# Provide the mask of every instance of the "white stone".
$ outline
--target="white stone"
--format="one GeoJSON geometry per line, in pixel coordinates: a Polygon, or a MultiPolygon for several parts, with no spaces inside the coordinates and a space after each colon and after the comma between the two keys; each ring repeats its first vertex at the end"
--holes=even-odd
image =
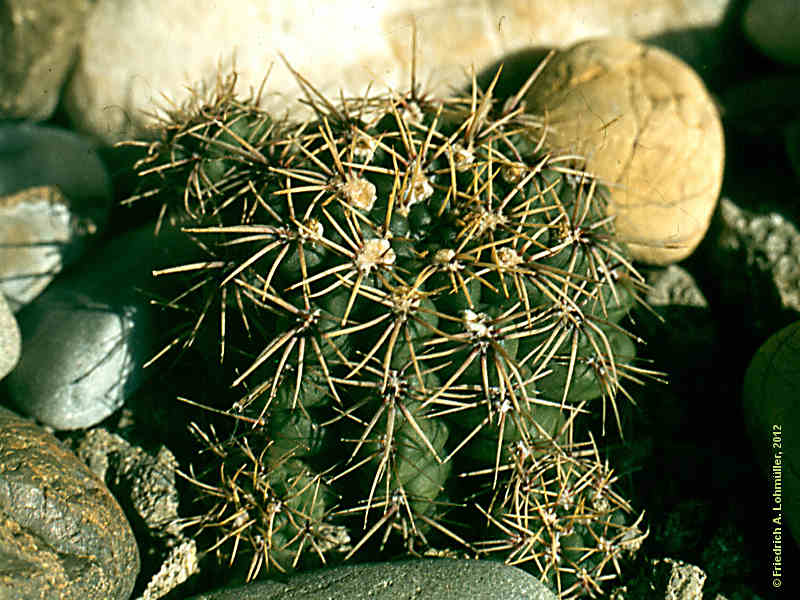
{"type": "Polygon", "coordinates": [[[418,35],[418,80],[425,90],[441,94],[468,81],[470,64],[479,69],[507,54],[531,46],[564,46],[584,38],[601,35],[646,36],[669,30],[718,24],[729,0],[627,0],[620,2],[529,0],[406,0],[402,2],[349,0],[330,2],[307,0],[292,3],[275,0],[136,0],[99,0],[89,19],[79,61],[66,93],[66,107],[78,127],[111,142],[140,132],[155,120],[147,114],[165,105],[164,96],[179,104],[188,98],[187,86],[213,81],[219,66],[226,70],[236,63],[241,93],[257,88],[272,64],[264,103],[269,110],[298,109],[299,84],[281,61],[279,52],[323,93],[335,97],[341,87],[345,96],[363,93],[372,80],[373,90],[406,89],[410,83],[412,23],[415,19],[418,35]]]}

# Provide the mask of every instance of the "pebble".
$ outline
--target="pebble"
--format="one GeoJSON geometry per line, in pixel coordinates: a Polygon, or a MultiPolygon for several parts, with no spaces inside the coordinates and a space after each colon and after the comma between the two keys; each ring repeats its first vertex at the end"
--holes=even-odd
{"type": "Polygon", "coordinates": [[[615,215],[615,228],[635,259],[650,264],[667,265],[683,259],[692,253],[706,233],[719,196],[724,166],[724,142],[722,126],[716,106],[697,73],[675,56],[661,49],[623,38],[603,38],[582,42],[556,53],[526,94],[527,110],[547,124],[546,148],[555,153],[578,154],[586,158],[585,169],[609,184],[610,192],[608,212],[615,215]]]}
{"type": "Polygon", "coordinates": [[[152,279],[150,268],[173,265],[171,257],[177,252],[175,244],[163,237],[155,244],[152,223],[114,240],[52,284],[40,297],[17,314],[25,350],[17,367],[7,378],[8,394],[15,406],[23,413],[59,430],[85,428],[95,425],[116,411],[144,380],[143,366],[155,354],[157,337],[152,309],[140,287],[149,285],[152,279]]]}
{"type": "Polygon", "coordinates": [[[0,291],[0,381],[15,367],[20,357],[21,345],[21,338],[19,329],[15,318],[3,294],[0,291]]]}
{"type": "Polygon", "coordinates": [[[15,124],[0,124],[0,292],[5,293],[14,311],[29,302],[45,288],[56,274],[82,254],[96,234],[102,232],[108,217],[112,196],[110,177],[93,144],[83,137],[64,130],[27,123],[15,124]]]}
{"type": "Polygon", "coordinates": [[[87,16],[94,3],[92,0],[5,0],[3,4],[3,17],[0,21],[0,38],[3,42],[4,60],[0,61],[0,118],[44,120],[52,115],[59,100],[60,92],[75,58],[87,16]]]}
{"type": "Polygon", "coordinates": [[[129,600],[139,569],[139,555],[133,534],[123,512],[103,483],[53,436],[37,426],[0,406],[0,552],[0,598],[19,600],[84,600],[88,599],[129,600]]]}
{"type": "Polygon", "coordinates": [[[800,65],[800,4],[795,0],[752,0],[744,13],[742,23],[744,31],[753,44],[766,55],[774,60],[790,65],[800,65]]]}
{"type": "Polygon", "coordinates": [[[288,107],[296,114],[301,88],[277,55],[280,49],[296,70],[328,97],[338,98],[340,87],[345,96],[361,94],[371,82],[375,91],[407,88],[410,82],[412,25],[417,22],[417,82],[423,83],[426,93],[443,94],[469,81],[469,65],[479,69],[501,57],[530,46],[564,46],[585,38],[606,35],[637,37],[692,28],[706,35],[702,27],[713,27],[721,21],[730,0],[699,0],[688,3],[665,0],[598,2],[591,0],[532,0],[483,0],[475,2],[432,0],[397,3],[348,0],[334,3],[304,2],[289,3],[276,0],[173,0],[167,3],[156,0],[102,0],[90,15],[75,71],[65,91],[65,106],[76,127],[111,142],[143,132],[155,122],[147,113],[165,114],[162,93],[178,106],[190,98],[186,87],[214,81],[218,67],[228,70],[235,61],[241,94],[259,87],[270,65],[274,63],[264,93],[265,108],[282,113],[288,107]]]}
{"type": "Polygon", "coordinates": [[[457,559],[421,559],[409,561],[353,565],[326,569],[294,576],[286,583],[260,582],[225,590],[220,590],[194,596],[190,600],[418,600],[463,600],[468,597],[487,600],[556,600],[556,596],[533,576],[519,569],[488,560],[481,561],[457,559]]]}

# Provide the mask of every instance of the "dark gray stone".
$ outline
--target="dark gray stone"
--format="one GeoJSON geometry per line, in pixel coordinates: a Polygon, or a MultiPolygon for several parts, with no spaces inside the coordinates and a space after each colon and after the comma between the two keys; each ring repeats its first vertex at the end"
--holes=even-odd
{"type": "Polygon", "coordinates": [[[91,219],[98,228],[103,225],[109,211],[112,194],[111,180],[98,153],[96,144],[85,137],[59,128],[28,123],[0,123],[0,196],[14,193],[35,186],[56,186],[75,205],[80,207],[80,211],[76,211],[79,217],[91,219]]]}
{"type": "Polygon", "coordinates": [[[92,143],[85,138],[64,130],[27,123],[0,125],[0,292],[5,292],[14,312],[41,292],[58,272],[81,256],[94,236],[103,230],[108,217],[112,196],[110,178],[92,143]]]}
{"type": "Polygon", "coordinates": [[[0,115],[7,118],[47,119],[51,116],[59,100],[60,91],[75,57],[87,16],[94,3],[92,0],[6,0],[0,4],[0,39],[4,59],[0,63],[0,115]]]}
{"type": "Polygon", "coordinates": [[[16,366],[19,359],[21,348],[21,339],[19,329],[15,318],[2,292],[0,292],[0,381],[16,366]]]}
{"type": "Polygon", "coordinates": [[[139,557],[133,533],[121,509],[102,482],[74,455],[50,434],[0,406],[0,552],[0,600],[83,600],[90,599],[127,600],[131,594],[139,568],[139,557]]]}
{"type": "Polygon", "coordinates": [[[519,569],[491,561],[452,559],[422,559],[409,561],[355,565],[327,569],[295,576],[288,583],[260,582],[226,590],[220,590],[196,596],[190,600],[464,600],[471,597],[485,600],[555,600],[556,596],[533,576],[519,569]]]}
{"type": "Polygon", "coordinates": [[[51,285],[38,299],[19,312],[18,319],[25,350],[18,365],[7,379],[9,397],[20,411],[56,429],[62,430],[83,428],[95,425],[116,411],[144,380],[143,366],[156,351],[156,334],[152,307],[140,288],[149,285],[152,279],[150,268],[175,264],[171,258],[177,246],[163,234],[156,241],[151,224],[141,229],[127,234],[98,250],[94,256],[51,285]]]}

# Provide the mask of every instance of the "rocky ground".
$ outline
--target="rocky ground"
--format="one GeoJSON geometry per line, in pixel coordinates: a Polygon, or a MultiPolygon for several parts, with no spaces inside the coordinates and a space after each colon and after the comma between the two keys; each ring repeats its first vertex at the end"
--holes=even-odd
{"type": "MultiPolygon", "coordinates": [[[[196,548],[176,524],[185,513],[186,483],[174,473],[193,458],[186,426],[197,414],[174,398],[204,375],[187,367],[167,379],[150,377],[138,367],[150,357],[158,327],[137,289],[147,282],[151,265],[173,263],[181,247],[152,244],[150,215],[118,204],[135,189],[127,150],[110,146],[121,138],[142,133],[159,90],[179,101],[187,79],[211,81],[217,65],[229,66],[235,48],[243,85],[257,85],[265,67],[280,49],[298,69],[328,92],[339,86],[357,94],[371,77],[395,86],[408,80],[409,14],[418,16],[420,61],[434,91],[465,83],[463,66],[473,63],[485,74],[499,61],[507,61],[503,84],[509,91],[530,73],[532,48],[561,47],[595,35],[633,36],[676,53],[698,72],[719,108],[725,133],[725,171],[721,195],[706,235],[691,256],[671,266],[640,266],[652,287],[648,300],[659,317],[638,308],[628,326],[648,342],[640,351],[670,382],[628,386],[638,405],[626,414],[624,442],[612,437],[604,445],[627,499],[645,514],[650,532],[635,560],[626,563],[622,578],[608,587],[613,598],[745,600],[788,597],[799,584],[795,571],[800,518],[800,497],[788,497],[800,456],[790,454],[800,423],[792,403],[779,412],[786,451],[781,555],[775,554],[771,433],[762,430],[758,410],[743,411],[743,387],[748,364],[767,338],[800,319],[800,108],[800,10],[791,0],[596,2],[511,1],[413,4],[379,13],[380,6],[349,13],[342,7],[295,14],[275,2],[173,2],[161,11],[159,2],[9,0],[0,16],[4,64],[0,66],[0,239],[0,380],[0,514],[0,598],[183,598],[227,583],[196,571],[196,548]],[[312,38],[338,51],[310,51],[312,38]],[[782,576],[773,576],[775,556],[781,557],[782,576]],[[328,44],[327,31],[343,34],[328,44]]],[[[350,590],[351,571],[334,577],[348,599],[397,581],[396,598],[453,576],[432,566],[421,584],[412,567],[393,565],[376,574],[365,567],[350,590]]],[[[457,576],[500,597],[553,597],[517,570],[487,574],[460,564],[457,576]]],[[[309,598],[323,584],[311,579],[197,598],[309,598]]],[[[288,71],[277,62],[270,80],[273,110],[300,110],[286,101],[298,93],[288,71]]]]}

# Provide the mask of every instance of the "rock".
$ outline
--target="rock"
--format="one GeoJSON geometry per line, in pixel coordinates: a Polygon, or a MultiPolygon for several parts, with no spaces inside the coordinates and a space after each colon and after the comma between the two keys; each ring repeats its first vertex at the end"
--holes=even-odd
{"type": "Polygon", "coordinates": [[[79,257],[92,237],[104,228],[110,208],[112,193],[110,178],[92,143],[74,133],[55,128],[23,123],[0,125],[0,292],[4,292],[15,312],[44,289],[56,273],[79,257]]]}
{"type": "Polygon", "coordinates": [[[178,509],[179,499],[175,480],[177,461],[171,451],[163,445],[154,453],[133,445],[122,437],[103,428],[93,428],[73,444],[76,453],[109,488],[118,500],[134,530],[140,543],[147,550],[142,552],[142,575],[152,577],[142,596],[142,600],[155,600],[165,595],[199,569],[195,540],[185,539],[180,532],[178,509]]]}
{"type": "Polygon", "coordinates": [[[177,461],[172,453],[163,445],[154,456],[140,447],[131,445],[125,439],[102,428],[96,428],[87,432],[77,446],[76,453],[100,479],[104,481],[119,500],[134,525],[149,531],[153,538],[177,533],[170,528],[178,520],[178,494],[175,482],[175,471],[177,461]]]}
{"type": "Polygon", "coordinates": [[[646,275],[647,283],[650,287],[646,296],[647,301],[652,307],[669,306],[689,306],[703,308],[708,307],[708,303],[697,283],[689,272],[677,265],[670,265],[664,269],[654,270],[646,275]]]}
{"type": "Polygon", "coordinates": [[[173,265],[172,256],[178,251],[175,244],[162,237],[155,243],[152,224],[117,239],[99,250],[94,257],[55,282],[33,303],[21,310],[18,317],[25,350],[17,367],[7,379],[9,397],[20,411],[56,429],[76,429],[95,425],[118,409],[143,381],[142,366],[154,355],[156,336],[153,312],[141,287],[149,285],[152,278],[148,266],[173,265]]]}
{"type": "Polygon", "coordinates": [[[663,598],[667,600],[703,600],[702,590],[707,576],[702,569],[693,565],[687,564],[682,561],[667,558],[654,563],[657,579],[666,582],[663,598]]]}
{"type": "Polygon", "coordinates": [[[10,194],[35,186],[55,186],[81,210],[78,216],[92,219],[97,227],[101,227],[109,210],[112,193],[111,180],[97,151],[97,145],[85,137],[60,128],[23,122],[0,124],[0,196],[10,194]]]}
{"type": "Polygon", "coordinates": [[[550,0],[485,0],[453,3],[448,0],[408,0],[401,2],[286,3],[275,0],[239,0],[222,3],[212,0],[176,0],[166,3],[155,0],[101,0],[89,18],[78,64],[65,92],[65,105],[76,126],[110,142],[140,134],[155,121],[145,113],[164,113],[163,93],[179,106],[190,96],[186,86],[215,80],[219,65],[227,71],[235,60],[241,93],[259,87],[270,64],[275,63],[266,85],[265,105],[269,110],[297,112],[300,87],[278,58],[278,50],[323,93],[336,98],[341,87],[345,96],[363,93],[369,83],[374,82],[373,90],[408,87],[410,81],[412,24],[415,20],[418,36],[417,80],[428,91],[441,95],[469,80],[469,65],[481,66],[527,46],[563,46],[593,35],[648,36],[665,31],[712,26],[720,22],[730,0],[708,0],[688,3],[665,0],[629,0],[611,3],[577,0],[554,3],[550,0]]]}
{"type": "MultiPolygon", "coordinates": [[[[719,276],[726,280],[732,294],[741,294],[741,287],[752,289],[755,284],[742,282],[742,278],[750,282],[769,280],[777,290],[782,308],[800,312],[800,233],[795,225],[777,212],[759,214],[740,208],[730,199],[724,197],[720,203],[721,230],[715,244],[717,248],[717,268],[724,269],[719,276]],[[739,285],[740,290],[733,289],[739,285]]],[[[754,300],[754,306],[765,306],[754,300]]],[[[743,296],[739,295],[738,304],[743,296]]]]}
{"type": "Polygon", "coordinates": [[[54,437],[40,428],[0,406],[0,560],[0,598],[19,600],[84,600],[88,598],[127,600],[131,594],[139,568],[139,557],[134,537],[122,511],[102,482],[54,437]]]}
{"type": "Polygon", "coordinates": [[[612,597],[616,600],[639,600],[643,598],[650,600],[703,600],[703,589],[707,574],[699,567],[670,558],[662,559],[650,559],[642,565],[638,574],[623,587],[617,589],[612,597]]]}
{"type": "Polygon", "coordinates": [[[4,60],[0,62],[0,118],[44,120],[52,115],[58,102],[61,89],[75,58],[86,18],[93,4],[93,0],[69,0],[54,2],[47,0],[8,0],[3,3],[0,15],[0,36],[4,60]]]}
{"type": "Polygon", "coordinates": [[[95,229],[93,221],[79,219],[71,212],[69,200],[54,186],[31,187],[15,194],[0,197],[0,292],[8,296],[11,307],[15,312],[41,293],[58,273],[82,251],[95,229]]]}
{"type": "Polygon", "coordinates": [[[797,392],[800,387],[800,320],[785,327],[770,337],[755,354],[746,372],[743,387],[743,413],[758,461],[769,479],[770,516],[779,518],[779,522],[772,522],[770,531],[781,530],[774,542],[788,543],[788,535],[781,541],[781,537],[790,531],[796,542],[800,543],[800,432],[800,397],[797,392]]]}
{"type": "Polygon", "coordinates": [[[611,38],[583,42],[556,54],[533,84],[526,97],[527,111],[540,117],[547,127],[546,147],[555,152],[576,153],[587,158],[586,168],[609,183],[612,188],[609,212],[615,215],[617,232],[626,242],[637,260],[654,264],[670,264],[690,255],[705,234],[718,199],[724,166],[724,142],[721,124],[714,103],[697,74],[681,61],[665,51],[625,39],[611,38]]]}
{"type": "Polygon", "coordinates": [[[743,15],[742,25],[745,32],[750,40],[759,50],[772,59],[791,65],[800,65],[800,4],[795,0],[752,0],[743,15]]]}
{"type": "Polygon", "coordinates": [[[21,348],[21,338],[19,329],[15,318],[2,292],[0,292],[0,381],[15,367],[19,359],[21,348]]]}
{"type": "Polygon", "coordinates": [[[198,555],[195,541],[191,539],[184,539],[172,548],[158,572],[152,577],[139,600],[155,600],[161,598],[184,582],[192,575],[198,572],[198,555]]]}
{"type": "Polygon", "coordinates": [[[497,562],[448,559],[423,559],[409,561],[355,565],[325,569],[292,577],[287,583],[267,582],[252,583],[241,587],[195,595],[191,600],[415,600],[422,598],[429,600],[462,600],[466,598],[480,598],[484,600],[555,600],[556,596],[534,577],[521,570],[497,562]]]}

